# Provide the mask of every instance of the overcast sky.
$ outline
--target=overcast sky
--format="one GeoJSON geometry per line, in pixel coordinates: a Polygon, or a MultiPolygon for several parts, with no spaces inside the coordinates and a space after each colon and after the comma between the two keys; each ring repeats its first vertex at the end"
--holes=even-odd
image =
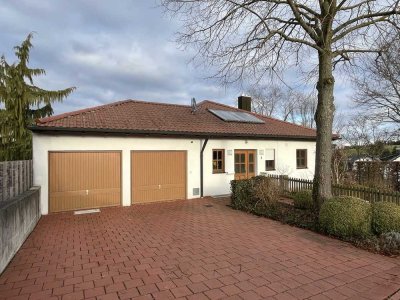
{"type": "MultiPolygon", "coordinates": [[[[205,78],[212,75],[211,71],[196,67],[189,63],[192,53],[180,49],[174,41],[174,34],[180,26],[179,22],[164,15],[162,8],[158,6],[158,2],[153,0],[120,0],[116,1],[90,0],[75,1],[67,0],[18,0],[14,1],[0,0],[0,54],[4,54],[9,62],[15,61],[12,48],[22,42],[29,32],[35,32],[33,43],[34,47],[31,53],[31,66],[45,68],[47,75],[36,79],[35,83],[41,87],[49,89],[60,89],[76,85],[77,89],[65,102],[55,105],[55,113],[59,113],[129,98],[152,101],[188,104],[193,96],[198,100],[211,99],[234,106],[237,97],[242,91],[240,87],[221,87],[218,82],[205,78]]],[[[339,76],[335,93],[337,106],[342,110],[347,110],[350,97],[350,87],[339,76]]]]}

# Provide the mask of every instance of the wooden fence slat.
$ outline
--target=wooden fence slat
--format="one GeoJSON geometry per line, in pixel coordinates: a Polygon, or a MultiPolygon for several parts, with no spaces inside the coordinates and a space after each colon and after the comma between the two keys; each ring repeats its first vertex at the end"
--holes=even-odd
{"type": "MultiPolygon", "coordinates": [[[[343,186],[335,183],[332,187],[332,194],[335,196],[342,196],[344,195],[363,199],[372,203],[381,201],[392,202],[400,205],[400,192],[389,192],[365,187],[361,187],[343,186]]],[[[301,179],[280,175],[271,175],[267,174],[266,177],[274,178],[281,187],[284,187],[284,190],[290,192],[296,192],[307,189],[312,191],[313,184],[312,180],[301,179]]]]}
{"type": "Polygon", "coordinates": [[[32,187],[33,179],[33,175],[32,160],[24,160],[22,161],[10,161],[0,162],[0,201],[6,201],[26,191],[32,187]]]}

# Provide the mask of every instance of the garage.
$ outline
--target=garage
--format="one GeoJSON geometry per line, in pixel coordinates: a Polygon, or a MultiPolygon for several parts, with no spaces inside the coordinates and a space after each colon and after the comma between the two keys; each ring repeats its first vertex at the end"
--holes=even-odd
{"type": "Polygon", "coordinates": [[[84,151],[80,152],[49,152],[49,206],[50,212],[58,212],[85,209],[112,206],[116,206],[121,204],[121,152],[117,151],[84,151]]]}
{"type": "Polygon", "coordinates": [[[165,201],[179,199],[186,199],[186,151],[131,151],[132,195],[132,203],[146,203],[160,201],[165,201]]]}

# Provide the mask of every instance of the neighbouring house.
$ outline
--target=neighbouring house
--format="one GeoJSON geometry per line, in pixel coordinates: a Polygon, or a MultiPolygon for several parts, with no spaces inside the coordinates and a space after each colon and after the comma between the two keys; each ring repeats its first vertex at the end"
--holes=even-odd
{"type": "Polygon", "coordinates": [[[180,105],[127,100],[40,119],[30,128],[33,132],[33,152],[34,184],[41,186],[41,214],[64,211],[120,205],[127,206],[136,203],[142,203],[228,194],[231,180],[247,178],[266,172],[308,179],[313,178],[316,140],[316,130],[251,113],[251,97],[240,96],[237,108],[206,100],[196,105],[180,105]]]}
{"type": "Polygon", "coordinates": [[[348,158],[348,170],[351,170],[356,171],[357,169],[357,164],[360,162],[372,162],[379,161],[381,160],[377,157],[375,157],[368,155],[353,155],[348,158]]]}
{"type": "Polygon", "coordinates": [[[383,161],[394,162],[400,162],[400,154],[398,149],[396,149],[396,153],[382,158],[381,160],[383,161]]]}

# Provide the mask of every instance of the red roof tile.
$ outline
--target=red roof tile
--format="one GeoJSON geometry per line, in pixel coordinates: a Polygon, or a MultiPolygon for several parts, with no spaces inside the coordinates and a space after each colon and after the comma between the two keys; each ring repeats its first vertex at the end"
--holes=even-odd
{"type": "Polygon", "coordinates": [[[266,123],[261,124],[232,122],[225,122],[207,110],[215,109],[247,112],[233,107],[207,100],[198,103],[198,110],[193,114],[190,106],[131,100],[126,100],[109,104],[53,116],[37,120],[36,125],[31,127],[32,131],[52,130],[75,131],[98,131],[119,133],[195,135],[251,137],[289,138],[298,139],[316,139],[316,130],[253,113],[252,114],[266,123]]]}

